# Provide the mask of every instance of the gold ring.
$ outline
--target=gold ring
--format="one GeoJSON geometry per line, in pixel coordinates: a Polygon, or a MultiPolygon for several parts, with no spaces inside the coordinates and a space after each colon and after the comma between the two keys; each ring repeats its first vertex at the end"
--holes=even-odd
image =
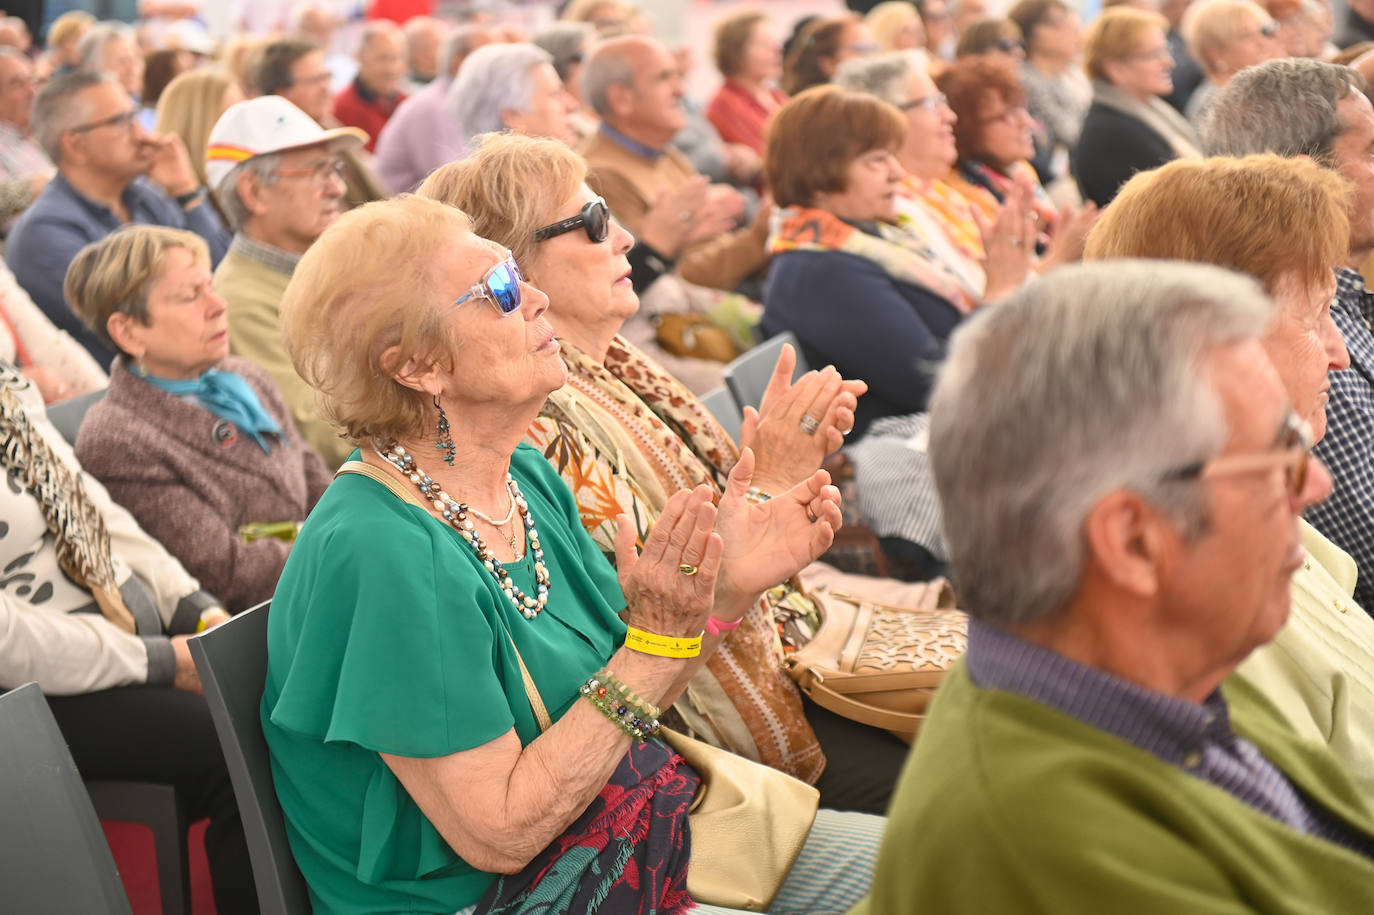
{"type": "Polygon", "coordinates": [[[699,570],[697,566],[683,563],[679,565],[678,570],[681,573],[689,577],[697,574],[699,570]]]}

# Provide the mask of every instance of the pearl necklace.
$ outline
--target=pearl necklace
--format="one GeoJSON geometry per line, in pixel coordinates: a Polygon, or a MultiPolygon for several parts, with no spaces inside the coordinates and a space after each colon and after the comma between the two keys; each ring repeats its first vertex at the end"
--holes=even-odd
{"type": "Polygon", "coordinates": [[[537,597],[530,597],[518,588],[501,562],[492,555],[467,515],[476,513],[465,504],[452,500],[400,445],[393,443],[377,450],[381,456],[408,477],[450,526],[470,545],[485,568],[495,578],[498,585],[526,619],[533,620],[547,605],[550,579],[531,513],[513,478],[507,473],[506,484],[512,498],[512,511],[519,510],[533,555],[537,586],[537,597]]]}

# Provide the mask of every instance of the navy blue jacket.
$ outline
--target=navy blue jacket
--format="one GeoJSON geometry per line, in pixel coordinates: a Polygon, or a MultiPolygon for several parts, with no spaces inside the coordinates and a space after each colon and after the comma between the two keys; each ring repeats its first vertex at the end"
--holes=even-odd
{"type": "Polygon", "coordinates": [[[896,280],[878,265],[863,257],[838,251],[789,251],[773,256],[765,294],[765,310],[760,324],[766,337],[788,330],[796,335],[812,368],[832,364],[846,377],[862,379],[870,386],[867,394],[860,398],[853,436],[861,436],[876,418],[924,411],[935,373],[944,356],[947,339],[963,314],[945,299],[920,286],[896,280]]]}
{"type": "MultiPolygon", "coordinates": [[[[21,286],[51,321],[81,343],[108,372],[113,354],[85,324],[64,299],[63,285],[68,267],[83,246],[101,239],[124,225],[112,210],[83,196],[58,173],[17,221],[7,241],[5,259],[21,286]]],[[[213,268],[224,255],[232,238],[211,206],[204,202],[186,211],[146,178],[139,177],[123,193],[123,202],[133,224],[157,225],[191,231],[202,237],[209,246],[213,268]]]]}

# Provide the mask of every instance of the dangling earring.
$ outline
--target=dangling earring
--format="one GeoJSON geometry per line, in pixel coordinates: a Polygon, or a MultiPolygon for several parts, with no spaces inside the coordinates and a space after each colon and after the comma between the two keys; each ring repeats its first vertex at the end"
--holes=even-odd
{"type": "Polygon", "coordinates": [[[450,436],[450,425],[446,413],[440,403],[439,396],[435,395],[433,399],[433,403],[438,412],[437,441],[435,445],[436,450],[443,452],[443,459],[448,465],[453,466],[455,461],[456,447],[450,436]]]}
{"type": "Polygon", "coordinates": [[[146,377],[147,375],[146,369],[144,365],[144,356],[141,354],[135,357],[135,374],[141,377],[146,377]]]}

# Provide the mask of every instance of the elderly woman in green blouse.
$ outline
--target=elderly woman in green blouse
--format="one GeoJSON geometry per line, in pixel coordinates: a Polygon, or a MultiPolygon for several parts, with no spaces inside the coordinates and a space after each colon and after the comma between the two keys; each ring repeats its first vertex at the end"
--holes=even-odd
{"type": "MultiPolygon", "coordinates": [[[[318,911],[504,912],[530,892],[563,899],[552,911],[627,911],[643,903],[665,913],[687,909],[687,814],[698,775],[656,739],[659,709],[671,703],[764,588],[824,551],[840,521],[837,492],[821,471],[763,503],[748,500],[753,456],[742,456],[718,509],[703,486],[675,493],[640,555],[628,520],[617,537],[618,575],[582,529],[573,497],[539,452],[519,443],[526,428],[565,374],[543,293],[524,282],[508,251],[473,234],[463,213],[433,201],[412,197],[370,204],[339,219],[304,256],[283,301],[283,331],[294,365],[319,393],[326,414],[358,448],[302,529],[273,600],[262,716],[291,844],[318,911]]],[[[830,820],[821,814],[771,910],[840,912],[861,895],[880,818],[864,818],[866,841],[829,842],[830,820]],[[813,880],[812,858],[827,872],[847,874],[842,892],[813,880]]]]}

